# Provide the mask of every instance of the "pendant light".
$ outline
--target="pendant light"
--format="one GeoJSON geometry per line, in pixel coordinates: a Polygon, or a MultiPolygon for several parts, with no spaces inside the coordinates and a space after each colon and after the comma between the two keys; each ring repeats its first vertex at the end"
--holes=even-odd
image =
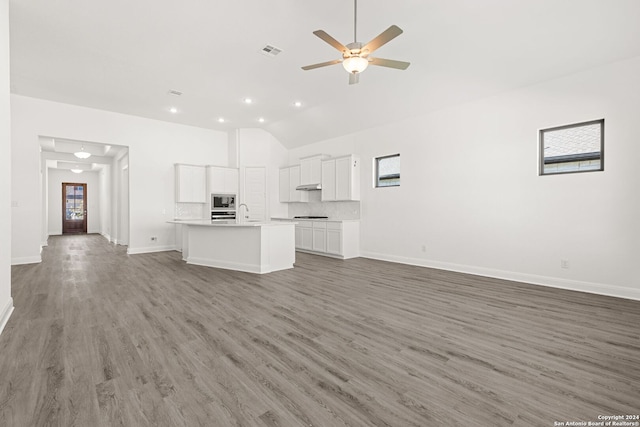
{"type": "Polygon", "coordinates": [[[74,155],[78,158],[82,159],[86,159],[90,157],[91,155],[92,154],[85,151],[84,150],[84,146],[81,146],[81,150],[79,151],[74,153],[74,155]]]}

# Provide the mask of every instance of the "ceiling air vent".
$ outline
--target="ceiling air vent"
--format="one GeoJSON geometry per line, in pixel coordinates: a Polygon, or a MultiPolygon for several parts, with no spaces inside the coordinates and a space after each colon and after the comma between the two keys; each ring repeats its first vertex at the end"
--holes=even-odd
{"type": "Polygon", "coordinates": [[[168,94],[177,96],[181,96],[182,94],[182,92],[175,90],[170,90],[169,89],[168,94]]]}
{"type": "Polygon", "coordinates": [[[271,45],[266,45],[261,49],[261,53],[265,55],[270,57],[274,57],[278,55],[278,54],[282,52],[282,50],[278,48],[271,45]]]}

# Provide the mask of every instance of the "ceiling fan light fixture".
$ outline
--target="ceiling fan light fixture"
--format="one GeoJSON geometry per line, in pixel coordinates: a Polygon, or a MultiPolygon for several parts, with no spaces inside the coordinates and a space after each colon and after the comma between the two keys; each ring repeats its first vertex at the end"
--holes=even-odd
{"type": "Polygon", "coordinates": [[[365,58],[358,56],[350,56],[352,57],[345,58],[342,63],[345,70],[350,73],[355,74],[363,72],[367,68],[369,61],[365,58]]]}
{"type": "Polygon", "coordinates": [[[80,151],[74,153],[74,155],[78,158],[82,159],[86,159],[90,157],[91,155],[92,154],[85,151],[84,152],[84,147],[82,146],[80,151]]]}

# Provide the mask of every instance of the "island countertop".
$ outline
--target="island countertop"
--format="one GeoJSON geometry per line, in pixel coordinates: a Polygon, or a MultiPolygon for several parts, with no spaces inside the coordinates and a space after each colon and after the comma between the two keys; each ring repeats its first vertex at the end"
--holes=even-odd
{"type": "Polygon", "coordinates": [[[169,223],[194,226],[217,227],[261,227],[282,226],[287,223],[280,221],[248,221],[226,220],[215,220],[215,221],[203,219],[201,220],[176,220],[166,221],[169,223]]]}

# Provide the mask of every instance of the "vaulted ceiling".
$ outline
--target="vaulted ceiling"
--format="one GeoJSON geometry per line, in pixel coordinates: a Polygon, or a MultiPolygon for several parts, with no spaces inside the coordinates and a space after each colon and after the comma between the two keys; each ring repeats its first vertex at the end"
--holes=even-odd
{"type": "Polygon", "coordinates": [[[371,66],[362,74],[358,85],[348,85],[348,76],[340,64],[310,71],[301,71],[301,66],[340,58],[340,53],[311,33],[321,28],[344,44],[353,42],[353,2],[349,0],[233,0],[135,0],[86,1],[72,0],[10,0],[12,93],[218,130],[261,126],[291,148],[535,83],[615,61],[640,55],[640,0],[359,0],[358,5],[358,41],[366,43],[394,23],[405,32],[377,51],[375,56],[412,62],[406,71],[371,66]],[[283,50],[274,58],[261,53],[266,44],[283,50]],[[250,105],[243,102],[248,96],[254,101],[250,105]],[[172,90],[183,93],[179,96],[168,93],[172,90]]]}

